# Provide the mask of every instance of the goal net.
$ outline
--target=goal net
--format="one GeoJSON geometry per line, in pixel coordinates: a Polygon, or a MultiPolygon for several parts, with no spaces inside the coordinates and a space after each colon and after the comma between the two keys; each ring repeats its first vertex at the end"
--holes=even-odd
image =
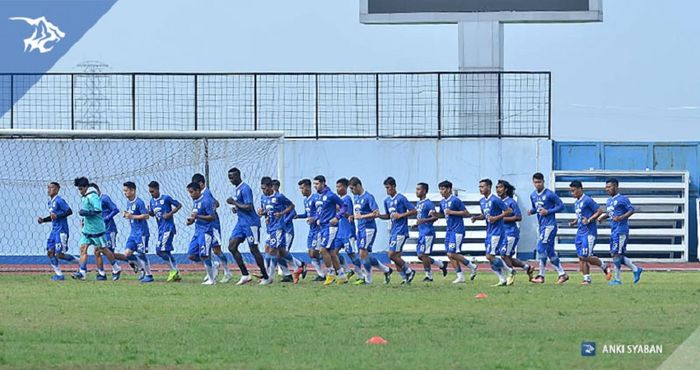
{"type": "MultiPolygon", "coordinates": [[[[230,232],[235,224],[235,216],[224,203],[234,190],[227,177],[228,168],[236,167],[242,171],[243,179],[253,187],[255,200],[259,198],[259,179],[263,176],[279,177],[280,173],[282,134],[278,132],[148,132],[118,131],[58,131],[0,130],[0,244],[0,257],[13,256],[45,256],[46,240],[51,228],[50,224],[37,224],[37,217],[48,216],[47,184],[54,181],[61,185],[60,195],[75,212],[68,220],[70,228],[69,253],[77,253],[80,230],[80,219],[78,215],[80,196],[73,184],[73,178],[84,176],[99,186],[103,194],[108,194],[119,208],[123,209],[127,201],[122,192],[122,183],[132,180],[137,186],[137,194],[147,205],[151,198],[147,184],[151,181],[159,181],[162,194],[168,194],[183,204],[183,209],[175,217],[177,233],[174,243],[175,253],[185,253],[193,232],[193,227],[186,227],[186,219],[192,204],[186,189],[194,173],[203,173],[208,179],[208,185],[214,195],[223,205],[219,210],[223,233],[230,232]]],[[[116,244],[120,250],[129,235],[128,221],[118,216],[114,218],[119,231],[116,244]]],[[[151,219],[149,223],[151,234],[151,252],[157,239],[156,221],[151,219]]],[[[36,258],[12,258],[13,261],[32,263],[37,262],[36,258]]]]}

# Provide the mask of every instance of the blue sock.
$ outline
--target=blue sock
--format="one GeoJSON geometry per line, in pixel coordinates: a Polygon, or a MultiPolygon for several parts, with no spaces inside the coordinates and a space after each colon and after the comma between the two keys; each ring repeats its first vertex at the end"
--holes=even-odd
{"type": "Polygon", "coordinates": [[[425,267],[424,265],[424,271],[427,273],[432,271],[431,268],[432,267],[425,267]]]}
{"type": "Polygon", "coordinates": [[[559,256],[554,256],[556,257],[550,258],[551,263],[556,267],[559,267],[560,265],[560,261],[558,257],[559,256]]]}
{"type": "Polygon", "coordinates": [[[225,253],[224,254],[223,251],[219,253],[218,252],[217,256],[223,264],[228,264],[228,261],[226,256],[225,253]]]}
{"type": "Polygon", "coordinates": [[[378,266],[379,264],[379,262],[377,258],[372,256],[371,257],[370,255],[369,260],[372,266],[378,266]]]}
{"type": "Polygon", "coordinates": [[[457,273],[461,273],[462,271],[461,264],[459,263],[457,263],[457,267],[455,268],[455,272],[457,273]]]}
{"type": "Polygon", "coordinates": [[[500,269],[497,265],[497,259],[493,259],[495,260],[490,261],[490,268],[495,272],[499,272],[500,270],[500,269]]]}
{"type": "Polygon", "coordinates": [[[57,257],[55,255],[50,257],[49,258],[50,264],[53,266],[58,266],[59,262],[57,257]]]}
{"type": "Polygon", "coordinates": [[[367,274],[371,274],[372,262],[370,256],[362,261],[364,267],[367,274]]]}
{"type": "Polygon", "coordinates": [[[87,263],[80,263],[79,265],[79,269],[82,271],[86,271],[87,273],[87,263]]]}

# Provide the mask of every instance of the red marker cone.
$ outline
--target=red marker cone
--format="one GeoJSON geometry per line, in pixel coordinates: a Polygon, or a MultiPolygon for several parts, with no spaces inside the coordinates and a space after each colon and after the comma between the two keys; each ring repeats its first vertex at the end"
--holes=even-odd
{"type": "Polygon", "coordinates": [[[479,293],[474,297],[477,299],[483,299],[488,297],[488,295],[484,293],[479,293]]]}
{"type": "Polygon", "coordinates": [[[379,336],[375,336],[369,339],[368,339],[366,343],[369,344],[382,344],[380,345],[388,344],[388,341],[387,341],[383,338],[379,336]]]}

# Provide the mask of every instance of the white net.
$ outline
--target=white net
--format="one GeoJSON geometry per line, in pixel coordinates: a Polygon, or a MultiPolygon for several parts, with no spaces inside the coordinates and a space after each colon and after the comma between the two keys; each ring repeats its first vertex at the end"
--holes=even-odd
{"type": "MultiPolygon", "coordinates": [[[[126,206],[126,199],[122,193],[122,184],[128,180],[137,183],[137,195],[148,204],[150,197],[147,184],[154,180],[160,183],[161,193],[169,195],[183,203],[183,209],[175,217],[177,233],[174,243],[175,253],[185,253],[194,229],[185,225],[186,218],[190,211],[192,202],[185,189],[194,173],[208,174],[211,191],[222,204],[219,212],[225,241],[235,223],[234,216],[224,204],[226,198],[233,195],[233,186],[228,182],[227,171],[234,166],[240,169],[244,179],[253,188],[255,200],[259,198],[259,179],[263,176],[277,177],[278,171],[278,155],[282,141],[278,138],[250,138],[144,139],[92,139],[88,138],[70,139],[2,138],[0,144],[0,186],[0,256],[31,256],[44,255],[46,242],[51,226],[37,223],[36,218],[48,216],[46,185],[53,181],[59,182],[61,186],[60,196],[70,205],[75,214],[69,218],[70,232],[69,251],[76,254],[79,235],[80,219],[78,215],[80,196],[73,184],[73,178],[84,176],[99,186],[103,194],[108,194],[121,210],[126,206]]],[[[129,228],[127,220],[118,216],[115,220],[118,228],[117,245],[120,251],[128,236],[129,228]]],[[[157,236],[157,227],[154,219],[149,219],[152,247],[157,236]]]]}

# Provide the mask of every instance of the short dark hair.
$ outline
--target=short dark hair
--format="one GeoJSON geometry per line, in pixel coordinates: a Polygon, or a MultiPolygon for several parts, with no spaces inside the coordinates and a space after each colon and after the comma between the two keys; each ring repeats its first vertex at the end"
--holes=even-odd
{"type": "Polygon", "coordinates": [[[314,181],[317,181],[325,183],[326,181],[326,180],[325,176],[321,175],[318,175],[313,178],[314,181]]]}
{"type": "Polygon", "coordinates": [[[240,175],[240,170],[238,168],[234,167],[230,169],[229,168],[228,173],[239,173],[240,175]]]}
{"type": "Polygon", "coordinates": [[[384,180],[383,185],[395,186],[396,186],[396,182],[394,178],[390,176],[384,180]]]}
{"type": "Polygon", "coordinates": [[[57,182],[50,182],[50,185],[52,185],[60,189],[60,184],[57,182]]]}
{"type": "Polygon", "coordinates": [[[95,191],[96,189],[99,193],[100,189],[99,186],[95,183],[89,183],[89,185],[87,186],[95,188],[95,191]]]}
{"type": "Polygon", "coordinates": [[[274,186],[281,186],[281,184],[279,180],[275,179],[274,178],[271,182],[271,185],[274,186]]]}
{"type": "Polygon", "coordinates": [[[571,187],[577,188],[579,189],[583,188],[582,182],[578,180],[574,180],[568,185],[571,187]]]}
{"type": "Polygon", "coordinates": [[[540,180],[544,181],[544,175],[542,174],[543,173],[537,172],[533,174],[533,180],[540,180]]]}
{"type": "Polygon", "coordinates": [[[417,185],[417,186],[422,187],[427,193],[429,190],[429,186],[428,184],[423,182],[419,182],[417,185]]]}
{"type": "Polygon", "coordinates": [[[311,186],[311,180],[307,178],[305,178],[298,181],[298,185],[301,186],[303,185],[309,187],[311,186]]]}
{"type": "Polygon", "coordinates": [[[196,190],[201,190],[200,184],[198,182],[194,181],[187,185],[188,190],[189,189],[196,190]]]}
{"type": "Polygon", "coordinates": [[[128,181],[124,183],[123,182],[123,186],[128,188],[134,190],[136,189],[136,185],[135,183],[131,181],[128,181]]]}
{"type": "Polygon", "coordinates": [[[197,173],[193,175],[191,181],[193,182],[202,183],[206,183],[205,177],[201,173],[197,173]]]}
{"type": "Polygon", "coordinates": [[[354,176],[349,179],[349,186],[353,186],[362,185],[362,184],[361,180],[357,177],[354,176]]]}
{"type": "Polygon", "coordinates": [[[507,196],[512,197],[513,197],[515,189],[515,187],[507,181],[505,180],[498,180],[498,184],[503,186],[505,189],[507,196]]]}
{"type": "Polygon", "coordinates": [[[85,177],[79,177],[74,179],[74,186],[79,187],[88,187],[89,185],[89,180],[85,177]]]}
{"type": "Polygon", "coordinates": [[[344,186],[344,187],[348,187],[349,185],[349,180],[345,178],[341,178],[336,181],[336,184],[340,184],[344,186]]]}
{"type": "Polygon", "coordinates": [[[261,178],[261,185],[268,187],[271,187],[272,185],[272,180],[269,176],[265,176],[261,178]]]}
{"type": "Polygon", "coordinates": [[[159,189],[159,185],[160,186],[158,182],[156,181],[151,181],[148,185],[149,188],[152,188],[159,189]]]}
{"type": "Polygon", "coordinates": [[[492,187],[492,183],[493,184],[491,179],[487,178],[483,179],[482,179],[478,182],[483,183],[487,184],[490,187],[492,187]]]}
{"type": "Polygon", "coordinates": [[[606,184],[608,183],[612,184],[616,186],[619,186],[619,181],[615,178],[610,178],[606,180],[606,184]]]}
{"type": "Polygon", "coordinates": [[[449,188],[451,189],[453,185],[450,181],[446,180],[443,181],[438,184],[439,189],[440,188],[449,188]]]}

